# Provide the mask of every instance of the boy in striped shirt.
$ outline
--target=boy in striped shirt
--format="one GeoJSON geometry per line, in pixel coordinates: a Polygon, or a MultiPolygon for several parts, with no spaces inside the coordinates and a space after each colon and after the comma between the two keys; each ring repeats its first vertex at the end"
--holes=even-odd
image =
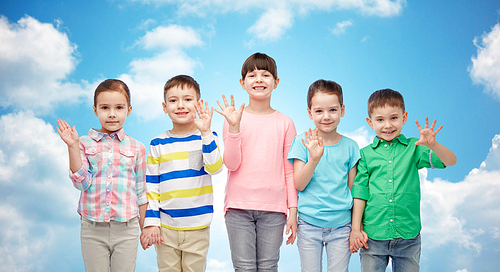
{"type": "Polygon", "coordinates": [[[222,170],[222,159],[218,146],[217,134],[210,129],[213,110],[200,99],[200,89],[198,84],[191,76],[179,75],[168,80],[164,87],[164,95],[163,110],[172,120],[173,128],[152,139],[150,145],[146,171],[146,189],[149,202],[144,225],[144,229],[141,235],[141,245],[145,249],[154,244],[157,252],[157,258],[159,271],[204,271],[206,266],[206,258],[209,245],[209,227],[212,220],[213,210],[213,192],[211,176],[218,173],[222,170]]]}

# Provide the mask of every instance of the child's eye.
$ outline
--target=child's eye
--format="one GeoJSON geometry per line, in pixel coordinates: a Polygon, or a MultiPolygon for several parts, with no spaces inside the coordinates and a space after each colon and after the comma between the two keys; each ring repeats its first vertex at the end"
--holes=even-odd
{"type": "Polygon", "coordinates": [[[338,110],[336,109],[332,109],[329,111],[335,112],[338,110]]]}
{"type": "Polygon", "coordinates": [[[107,106],[103,106],[102,105],[101,109],[105,110],[109,108],[107,106]]]}
{"type": "Polygon", "coordinates": [[[317,110],[314,112],[318,113],[322,113],[322,110],[317,110]]]}
{"type": "Polygon", "coordinates": [[[169,100],[170,103],[175,103],[177,101],[174,99],[169,100]]]}
{"type": "Polygon", "coordinates": [[[375,120],[378,122],[382,122],[384,120],[380,118],[375,120]]]}
{"type": "Polygon", "coordinates": [[[185,100],[189,102],[193,100],[192,98],[186,98],[185,100]]]}
{"type": "Polygon", "coordinates": [[[398,117],[394,116],[396,117],[393,117],[390,119],[394,120],[398,119],[398,117]]]}
{"type": "Polygon", "coordinates": [[[117,109],[121,109],[120,110],[124,108],[123,106],[118,106],[117,109]]]}

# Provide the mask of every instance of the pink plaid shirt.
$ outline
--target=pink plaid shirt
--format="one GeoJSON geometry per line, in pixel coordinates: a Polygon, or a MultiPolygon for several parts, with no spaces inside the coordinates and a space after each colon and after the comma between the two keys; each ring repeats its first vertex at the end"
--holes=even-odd
{"type": "Polygon", "coordinates": [[[145,176],[146,159],[145,148],[143,144],[124,133],[123,129],[109,135],[90,128],[88,135],[80,136],[80,151],[82,159],[82,168],[69,175],[74,185],[81,193],[77,212],[83,217],[96,222],[108,222],[112,220],[122,222],[126,222],[140,215],[137,207],[147,203],[145,188],[146,174],[145,176]]]}

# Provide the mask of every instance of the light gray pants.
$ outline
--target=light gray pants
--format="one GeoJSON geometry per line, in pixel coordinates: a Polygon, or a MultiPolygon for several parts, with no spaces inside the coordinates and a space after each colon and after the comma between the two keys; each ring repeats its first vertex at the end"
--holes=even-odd
{"type": "Polygon", "coordinates": [[[138,218],[136,217],[125,223],[113,221],[109,222],[94,222],[84,218],[81,219],[81,245],[83,258],[86,272],[108,272],[111,267],[111,272],[126,271],[135,272],[139,233],[139,227],[138,218]]]}

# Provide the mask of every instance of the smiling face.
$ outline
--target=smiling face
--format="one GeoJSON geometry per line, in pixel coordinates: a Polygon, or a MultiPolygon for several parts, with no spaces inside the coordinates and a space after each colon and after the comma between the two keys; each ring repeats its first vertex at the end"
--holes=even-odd
{"type": "Polygon", "coordinates": [[[110,134],[117,131],[123,127],[125,120],[130,114],[132,107],[128,103],[126,95],[121,91],[106,90],[99,93],[96,98],[96,104],[97,105],[93,106],[95,115],[99,118],[99,122],[100,122],[102,126],[101,131],[103,133],[110,134]]]}
{"type": "Polygon", "coordinates": [[[407,122],[407,112],[403,112],[403,111],[400,107],[394,106],[385,105],[384,107],[377,107],[373,108],[370,117],[366,118],[367,122],[374,131],[379,138],[391,143],[391,141],[399,136],[402,130],[403,125],[407,122]]]}
{"type": "Polygon", "coordinates": [[[165,95],[165,102],[162,103],[164,112],[169,116],[172,121],[174,126],[173,130],[175,131],[179,126],[195,126],[194,124],[193,113],[195,113],[195,105],[198,101],[196,92],[194,88],[190,87],[186,87],[185,89],[183,85],[179,85],[168,89],[165,95]]]}
{"type": "Polygon", "coordinates": [[[245,89],[249,95],[251,99],[261,100],[264,99],[269,99],[273,90],[276,88],[279,82],[279,78],[275,79],[271,72],[266,70],[256,69],[247,73],[244,79],[240,79],[240,83],[243,89],[245,89]]]}
{"type": "Polygon", "coordinates": [[[338,95],[329,93],[316,92],[311,100],[311,106],[308,110],[309,117],[312,119],[316,127],[319,130],[320,134],[327,134],[331,132],[336,132],[336,129],[340,122],[340,118],[344,116],[345,106],[340,104],[338,95]]]}

